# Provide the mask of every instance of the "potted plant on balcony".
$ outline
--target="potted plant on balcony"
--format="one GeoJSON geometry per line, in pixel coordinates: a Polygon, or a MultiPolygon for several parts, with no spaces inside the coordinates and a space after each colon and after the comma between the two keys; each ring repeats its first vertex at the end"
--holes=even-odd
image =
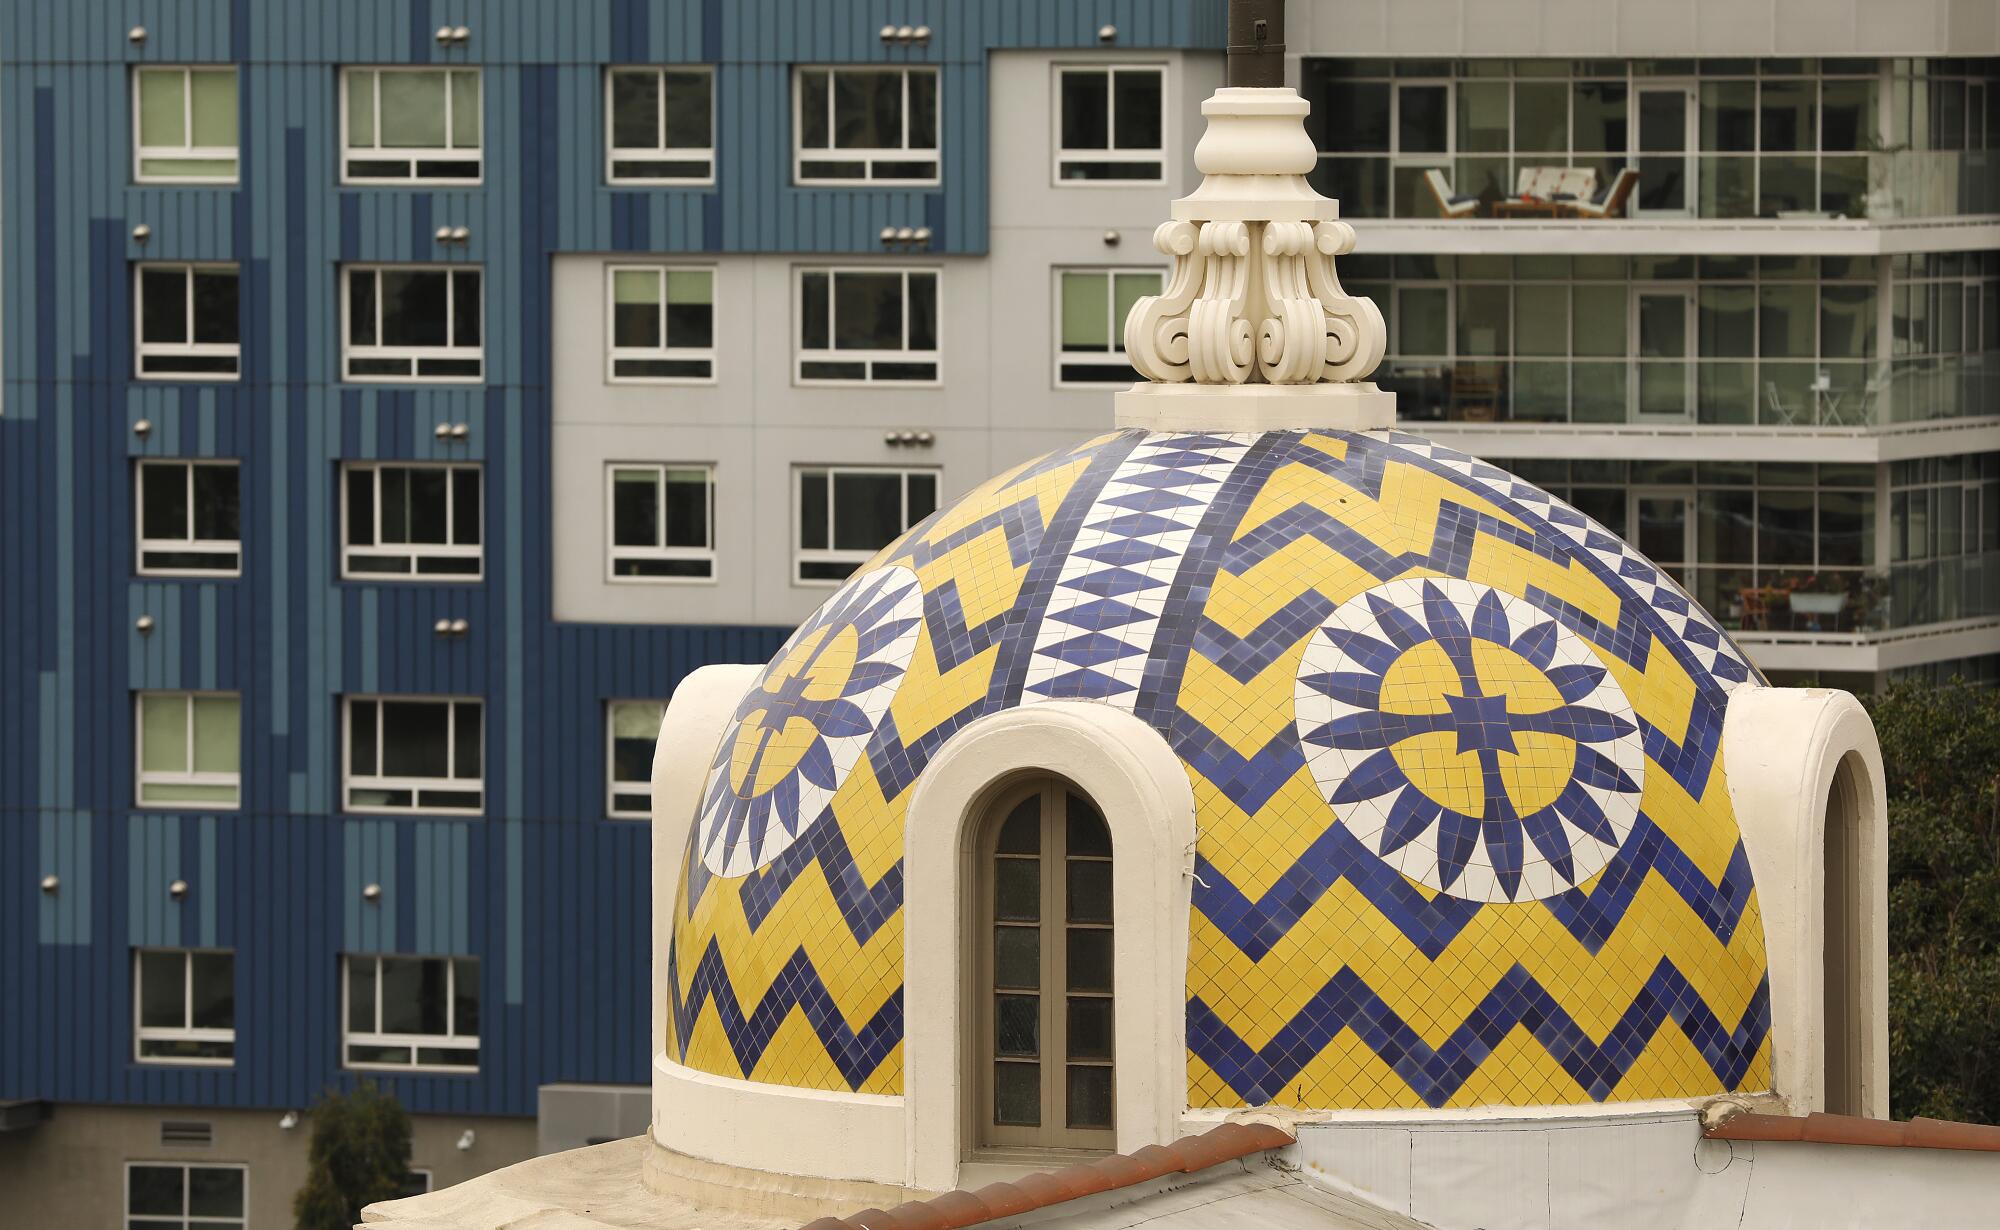
{"type": "Polygon", "coordinates": [[[1842,574],[1815,574],[1805,576],[1789,594],[1789,605],[1794,615],[1808,618],[1808,631],[1821,631],[1821,619],[1830,618],[1837,624],[1839,614],[1848,602],[1850,577],[1842,574]]]}

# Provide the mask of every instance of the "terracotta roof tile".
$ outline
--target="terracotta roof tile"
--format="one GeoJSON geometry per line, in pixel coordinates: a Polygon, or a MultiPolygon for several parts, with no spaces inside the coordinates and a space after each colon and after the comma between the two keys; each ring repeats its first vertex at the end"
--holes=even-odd
{"type": "Polygon", "coordinates": [[[1815,1112],[1802,1117],[1751,1113],[1740,1114],[1704,1134],[1717,1139],[1753,1141],[1784,1141],[1874,1147],[1901,1147],[2000,1152],[2000,1127],[1919,1118],[1903,1122],[1815,1112]]]}
{"type": "Polygon", "coordinates": [[[1144,1183],[1173,1173],[1189,1173],[1293,1143],[1293,1135],[1272,1125],[1225,1123],[1197,1136],[1185,1138],[1169,1146],[1149,1145],[1129,1155],[1115,1154],[1052,1172],[1034,1172],[1014,1181],[993,1183],[974,1191],[953,1190],[926,1201],[907,1202],[891,1210],[865,1209],[844,1219],[822,1217],[808,1224],[803,1230],[955,1230],[1092,1195],[1144,1183]]]}

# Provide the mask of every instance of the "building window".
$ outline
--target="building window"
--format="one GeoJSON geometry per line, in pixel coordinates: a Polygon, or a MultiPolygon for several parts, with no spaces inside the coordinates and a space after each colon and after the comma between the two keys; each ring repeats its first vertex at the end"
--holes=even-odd
{"type": "Polygon", "coordinates": [[[347,811],[477,814],[483,806],[483,707],[478,700],[370,697],[347,700],[345,800],[347,811]]]}
{"type": "Polygon", "coordinates": [[[481,472],[477,464],[421,465],[350,463],[344,467],[342,576],[350,578],[433,579],[455,581],[477,580],[482,573],[481,472]]]}
{"type": "Polygon", "coordinates": [[[135,1057],[141,1062],[225,1065],[233,1061],[235,1037],[234,1021],[233,952],[180,949],[138,949],[134,955],[135,1057]]]}
{"type": "Polygon", "coordinates": [[[407,1172],[404,1180],[399,1188],[397,1198],[406,1198],[417,1195],[426,1194],[433,1190],[433,1172],[428,1169],[413,1168],[407,1172]]]}
{"type": "Polygon", "coordinates": [[[929,185],[939,182],[938,74],[936,69],[834,68],[798,69],[795,80],[795,181],[800,184],[849,185],[864,181],[871,184],[929,185]]]}
{"type": "Polygon", "coordinates": [[[142,575],[181,576],[240,576],[242,549],[240,538],[240,465],[232,462],[161,461],[141,461],[136,469],[138,528],[138,572],[142,575]]]}
{"type": "Polygon", "coordinates": [[[981,1089],[980,1145],[1111,1148],[1114,1114],[1112,845],[1105,821],[1088,800],[1051,778],[1010,791],[997,801],[981,841],[980,915],[986,925],[973,944],[990,1008],[977,1014],[983,1045],[977,1047],[973,1084],[981,1089]]]}
{"type": "Polygon", "coordinates": [[[800,384],[937,382],[939,377],[937,301],[939,275],[937,271],[864,268],[840,269],[809,268],[799,273],[799,344],[796,375],[800,384]]]}
{"type": "Polygon", "coordinates": [[[247,1224],[247,1168],[237,1165],[199,1165],[148,1161],[128,1163],[126,1173],[126,1213],[128,1230],[239,1230],[247,1224]]]}
{"type": "Polygon", "coordinates": [[[614,581],[711,580],[716,573],[713,534],[714,477],[711,467],[619,463],[609,466],[609,578],[614,581]]]}
{"type": "Polygon", "coordinates": [[[138,694],[136,743],[137,775],[136,801],[139,806],[191,810],[234,809],[240,805],[240,697],[234,693],[142,692],[138,694]]]}
{"type": "Polygon", "coordinates": [[[1156,66],[1060,66],[1056,67],[1059,105],[1055,174],[1060,181],[1109,180],[1156,182],[1163,180],[1164,69],[1156,66]]]}
{"type": "Polygon", "coordinates": [[[234,265],[142,264],[137,267],[137,375],[142,378],[183,378],[208,379],[237,376],[240,369],[238,270],[234,265]]]}
{"type": "Polygon", "coordinates": [[[342,72],[343,112],[343,181],[353,183],[477,183],[481,177],[481,77],[478,69],[388,68],[349,68],[342,72]]]}
{"type": "Polygon", "coordinates": [[[611,342],[609,379],[615,382],[709,382],[714,373],[714,273],[713,269],[652,266],[612,266],[607,269],[611,342]]]}
{"type": "Polygon", "coordinates": [[[799,583],[832,583],[846,579],[858,566],[937,509],[939,473],[935,469],[909,470],[878,468],[802,468],[796,471],[799,539],[794,574],[799,583]]]}
{"type": "Polygon", "coordinates": [[[353,1069],[410,1069],[440,1071],[477,1071],[479,1058],[479,962],[471,957],[372,955],[351,955],[345,958],[344,1066],[353,1069]]]}
{"type": "Polygon", "coordinates": [[[145,67],[134,71],[134,176],[140,183],[233,183],[238,178],[238,107],[236,70],[232,67],[145,67]]]}
{"type": "Polygon", "coordinates": [[[1157,270],[1111,269],[1075,269],[1058,271],[1059,324],[1057,381],[1062,384],[1092,384],[1133,382],[1140,378],[1125,355],[1124,322],[1135,301],[1143,296],[1161,294],[1164,276],[1157,270]]]}
{"type": "Polygon", "coordinates": [[[654,751],[665,706],[660,701],[614,701],[609,705],[607,726],[608,812],[612,817],[644,819],[651,815],[650,781],[654,751]]]}
{"type": "Polygon", "coordinates": [[[703,66],[612,68],[607,72],[607,180],[613,184],[696,185],[714,182],[713,69],[703,66]]]}
{"type": "Polygon", "coordinates": [[[410,380],[477,381],[483,376],[481,271],[476,268],[412,266],[349,267],[343,282],[346,326],[345,378],[354,381],[410,380]]]}

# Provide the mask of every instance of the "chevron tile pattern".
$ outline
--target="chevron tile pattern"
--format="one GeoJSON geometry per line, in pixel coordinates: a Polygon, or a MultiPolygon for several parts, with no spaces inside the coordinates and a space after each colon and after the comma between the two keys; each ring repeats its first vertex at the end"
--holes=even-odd
{"type": "Polygon", "coordinates": [[[1672,580],[1567,505],[1495,468],[1407,433],[1148,434],[1113,432],[1004,473],[946,507],[864,567],[831,605],[880,591],[885,573],[914,576],[919,594],[884,608],[913,640],[892,695],[821,732],[815,707],[800,704],[799,748],[850,738],[860,748],[813,822],[794,828],[751,866],[706,863],[692,840],[674,920],[667,1047],[693,1068],[782,1085],[893,1094],[902,1090],[902,841],[911,789],[938,748],[979,715],[1060,697],[1116,704],[1155,727],[1188,768],[1200,814],[1187,970],[1189,1104],[1370,1108],[1607,1102],[1769,1087],[1770,1006],[1757,897],[1720,764],[1721,716],[1732,690],[1760,681],[1745,657],[1672,580]]]}

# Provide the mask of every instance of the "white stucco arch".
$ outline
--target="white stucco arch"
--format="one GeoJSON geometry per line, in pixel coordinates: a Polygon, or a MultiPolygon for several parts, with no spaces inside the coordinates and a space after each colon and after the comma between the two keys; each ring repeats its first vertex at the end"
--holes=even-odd
{"type": "Polygon", "coordinates": [[[1773,1086],[1795,1114],[1826,1109],[1827,819],[1853,826],[1851,842],[1834,844],[1852,852],[1854,867],[1834,882],[1850,886],[1852,901],[1840,903],[1851,939],[1844,957],[1849,995],[1844,1027],[1860,1071],[1849,1112],[1884,1118],[1888,1112],[1886,786],[1880,747],[1868,713],[1852,695],[1832,690],[1749,687],[1737,689],[1726,709],[1722,744],[1730,796],[1752,869],[1764,926],[1771,991],[1773,1086]]]}
{"type": "Polygon", "coordinates": [[[1186,770],[1157,730],[1122,710],[1090,701],[1057,701],[1023,706],[979,718],[955,734],[932,759],[915,787],[905,821],[905,984],[904,1101],[911,1184],[941,1191],[956,1186],[968,1119],[964,1095],[967,981],[961,925],[972,882],[972,843],[986,806],[997,790],[1027,775],[1054,774],[1088,795],[1103,815],[1112,835],[1117,1149],[1122,1152],[1175,1139],[1186,1103],[1185,981],[1195,836],[1195,805],[1186,770]]]}

